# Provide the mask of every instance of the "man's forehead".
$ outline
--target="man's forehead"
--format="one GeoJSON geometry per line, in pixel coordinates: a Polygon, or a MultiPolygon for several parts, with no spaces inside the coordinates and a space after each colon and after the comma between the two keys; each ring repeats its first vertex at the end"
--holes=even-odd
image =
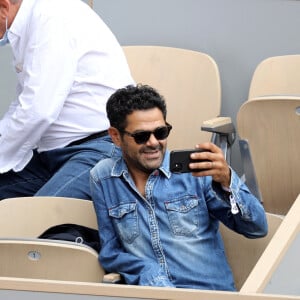
{"type": "Polygon", "coordinates": [[[157,108],[152,108],[154,109],[142,110],[137,110],[127,116],[126,120],[127,122],[127,128],[149,129],[164,125],[165,123],[162,112],[157,108]]]}

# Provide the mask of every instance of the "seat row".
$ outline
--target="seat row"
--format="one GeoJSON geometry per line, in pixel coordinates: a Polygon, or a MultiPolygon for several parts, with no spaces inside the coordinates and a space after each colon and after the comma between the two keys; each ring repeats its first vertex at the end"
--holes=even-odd
{"type": "MultiPolygon", "coordinates": [[[[37,237],[47,229],[55,225],[68,223],[81,225],[97,229],[97,221],[92,201],[61,197],[21,197],[1,200],[0,205],[0,278],[23,278],[93,283],[113,283],[119,278],[117,274],[106,274],[98,260],[98,253],[93,249],[83,244],[51,240],[38,239],[37,237]]],[[[267,236],[261,239],[248,239],[229,230],[225,226],[221,225],[221,233],[224,241],[226,253],[233,272],[237,288],[242,291],[262,292],[271,277],[275,267],[279,265],[286,252],[299,234],[300,226],[299,216],[300,212],[300,194],[285,218],[273,214],[267,213],[269,225],[269,232],[267,236]]],[[[298,259],[294,263],[295,269],[300,264],[298,259]]]]}
{"type": "MultiPolygon", "coordinates": [[[[263,62],[257,69],[252,80],[248,99],[241,107],[237,116],[237,125],[246,181],[252,189],[260,198],[266,208],[269,225],[269,233],[266,238],[255,240],[248,240],[220,226],[229,262],[233,270],[237,288],[244,292],[254,292],[263,291],[275,268],[299,232],[300,197],[295,201],[300,192],[299,179],[300,172],[299,147],[300,90],[287,88],[291,71],[284,62],[277,68],[285,83],[278,84],[280,75],[276,75],[276,57],[263,62]],[[274,255],[274,247],[278,247],[276,259],[271,262],[260,261],[274,255]],[[258,273],[263,274],[258,283],[255,279],[258,273]],[[265,273],[258,270],[267,266],[265,273]],[[261,74],[260,68],[265,71],[265,75],[261,74]],[[272,75],[276,80],[272,81],[272,75]]],[[[52,197],[28,197],[22,198],[7,199],[0,202],[0,277],[11,277],[98,283],[110,280],[98,262],[98,254],[93,250],[80,244],[56,242],[36,239],[43,231],[56,224],[73,223],[97,229],[97,224],[92,202],[86,200],[52,197]]],[[[220,117],[221,105],[221,89],[219,71],[215,61],[207,54],[189,50],[168,47],[148,46],[128,46],[123,47],[135,81],[153,86],[165,97],[168,107],[168,120],[173,126],[173,132],[168,141],[168,148],[192,148],[196,142],[211,140],[219,144],[230,162],[230,150],[236,135],[233,123],[230,118],[220,117]]]]}

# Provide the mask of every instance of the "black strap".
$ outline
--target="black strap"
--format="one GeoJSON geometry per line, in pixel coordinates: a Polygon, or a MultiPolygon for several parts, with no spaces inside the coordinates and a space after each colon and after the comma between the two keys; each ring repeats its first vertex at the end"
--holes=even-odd
{"type": "Polygon", "coordinates": [[[37,237],[42,239],[63,240],[72,242],[81,243],[87,245],[93,248],[98,252],[100,251],[100,242],[98,230],[81,225],[77,224],[68,223],[66,224],[61,224],[55,225],[49,228],[37,237]]]}
{"type": "Polygon", "coordinates": [[[79,145],[88,141],[98,138],[108,135],[108,131],[107,130],[103,130],[105,131],[98,132],[90,135],[84,138],[77,140],[74,141],[67,145],[67,147],[72,146],[79,145]]]}

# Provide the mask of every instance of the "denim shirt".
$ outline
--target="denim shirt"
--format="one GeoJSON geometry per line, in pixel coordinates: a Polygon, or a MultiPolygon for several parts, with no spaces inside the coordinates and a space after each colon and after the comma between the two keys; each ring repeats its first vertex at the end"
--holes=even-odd
{"type": "Polygon", "coordinates": [[[267,232],[267,223],[265,213],[261,204],[251,193],[235,172],[231,170],[230,198],[220,185],[212,181],[212,177],[195,177],[188,173],[181,174],[169,173],[169,152],[167,151],[161,167],[150,175],[146,184],[144,197],[140,194],[135,185],[122,158],[113,158],[100,161],[91,171],[91,191],[98,222],[101,245],[99,259],[104,269],[110,272],[117,272],[123,276],[126,283],[138,285],[161,286],[215,290],[235,290],[233,276],[225,254],[222,239],[219,230],[219,220],[233,230],[247,237],[252,238],[265,236],[267,232]]]}

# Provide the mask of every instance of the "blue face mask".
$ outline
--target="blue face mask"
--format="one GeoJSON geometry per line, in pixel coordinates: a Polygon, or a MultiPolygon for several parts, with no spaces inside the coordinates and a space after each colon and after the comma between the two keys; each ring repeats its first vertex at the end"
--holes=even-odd
{"type": "Polygon", "coordinates": [[[3,36],[0,40],[0,46],[3,46],[9,43],[8,36],[8,26],[7,22],[8,24],[8,20],[6,17],[6,30],[3,36]]]}

